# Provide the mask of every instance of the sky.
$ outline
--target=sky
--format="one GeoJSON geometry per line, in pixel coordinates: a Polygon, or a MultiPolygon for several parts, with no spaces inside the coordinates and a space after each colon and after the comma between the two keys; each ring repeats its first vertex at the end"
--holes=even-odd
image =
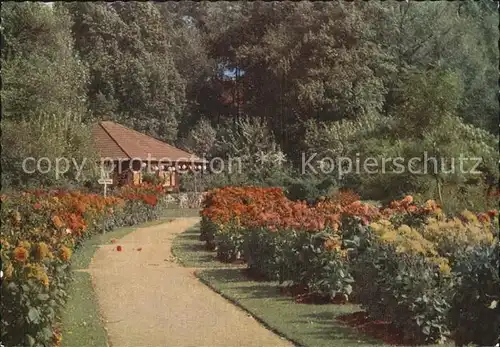
{"type": "MultiPolygon", "coordinates": [[[[224,72],[224,75],[231,78],[235,78],[236,76],[236,69],[230,70],[226,69],[224,72]]],[[[245,73],[244,71],[240,70],[240,77],[244,75],[245,73]]]]}

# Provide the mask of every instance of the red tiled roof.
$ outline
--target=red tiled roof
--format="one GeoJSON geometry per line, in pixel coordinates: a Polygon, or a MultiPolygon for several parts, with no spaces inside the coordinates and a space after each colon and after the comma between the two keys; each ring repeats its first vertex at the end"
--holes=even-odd
{"type": "Polygon", "coordinates": [[[203,163],[207,161],[192,154],[177,148],[154,138],[138,132],[134,130],[110,121],[102,121],[95,125],[93,129],[93,135],[97,149],[101,158],[108,157],[115,160],[124,159],[132,159],[136,158],[144,161],[149,160],[156,161],[175,162],[179,161],[203,163]]]}

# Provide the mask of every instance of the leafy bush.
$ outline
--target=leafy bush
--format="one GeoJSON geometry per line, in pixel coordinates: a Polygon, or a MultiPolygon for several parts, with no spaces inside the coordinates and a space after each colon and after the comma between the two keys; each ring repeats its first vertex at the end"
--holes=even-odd
{"type": "Polygon", "coordinates": [[[457,274],[458,284],[452,302],[452,308],[450,312],[451,327],[454,332],[454,338],[457,345],[462,346],[472,343],[482,346],[494,346],[500,339],[500,280],[498,272],[500,268],[500,247],[498,243],[492,246],[481,245],[461,254],[456,261],[455,270],[457,274]]]}
{"type": "MultiPolygon", "coordinates": [[[[74,183],[81,182],[83,178],[93,178],[98,160],[93,145],[90,128],[79,121],[71,121],[68,125],[66,116],[59,117],[43,117],[27,120],[3,120],[2,125],[2,137],[1,142],[4,149],[4,154],[1,158],[2,172],[2,188],[11,187],[19,189],[19,187],[39,187],[43,185],[52,187],[63,183],[74,183]],[[84,169],[82,173],[78,173],[74,165],[68,165],[66,174],[58,174],[55,169],[56,158],[70,158],[84,169]],[[22,163],[28,157],[39,158],[49,158],[52,164],[41,168],[49,172],[43,174],[36,170],[35,163],[27,162],[27,169],[23,169],[22,163]],[[19,136],[19,134],[30,134],[30,136],[19,136]],[[29,173],[32,169],[35,173],[29,173]]],[[[61,171],[66,166],[61,162],[61,171]]]]}
{"type": "MultiPolygon", "coordinates": [[[[479,219],[475,214],[465,211],[459,217],[446,220],[432,218],[417,230],[406,225],[393,225],[390,221],[382,219],[365,228],[350,228],[352,239],[358,238],[353,248],[358,247],[358,256],[351,259],[356,281],[356,296],[361,304],[373,318],[385,320],[400,328],[410,343],[430,343],[439,342],[449,337],[453,325],[449,318],[453,295],[457,285],[457,278],[464,276],[470,280],[462,290],[466,293],[483,293],[484,287],[493,294],[497,288],[492,288],[493,277],[487,283],[488,275],[482,280],[474,280],[476,273],[471,277],[471,269],[482,271],[470,265],[462,275],[463,264],[470,264],[470,247],[490,247],[494,244],[492,216],[497,214],[493,211],[489,214],[479,214],[479,219]]],[[[467,300],[477,300],[480,295],[469,296],[462,294],[460,303],[455,296],[454,312],[455,322],[455,335],[463,339],[462,334],[468,334],[467,330],[462,330],[464,325],[474,325],[474,319],[469,319],[467,314],[456,314],[467,307],[467,300]]],[[[487,269],[493,264],[485,260],[483,253],[483,259],[476,261],[487,269]]],[[[476,315],[480,315],[481,309],[476,309],[476,315]]],[[[488,296],[483,294],[483,300],[487,301],[488,296]]],[[[491,312],[482,313],[486,318],[491,312]]],[[[343,227],[349,225],[343,222],[343,227]]]]}
{"type": "Polygon", "coordinates": [[[205,241],[207,245],[207,248],[214,250],[215,248],[215,236],[219,229],[218,225],[215,223],[209,218],[203,215],[201,220],[200,227],[200,241],[205,241]]]}
{"type": "Polygon", "coordinates": [[[330,195],[333,190],[335,186],[335,180],[331,177],[325,177],[321,179],[313,177],[306,177],[293,180],[289,181],[285,188],[287,192],[287,196],[290,200],[297,201],[301,201],[316,200],[318,197],[330,195]]]}
{"type": "Polygon", "coordinates": [[[440,221],[432,219],[423,227],[422,234],[425,238],[433,243],[437,252],[449,259],[450,263],[454,262],[456,257],[460,255],[472,246],[491,245],[495,242],[494,237],[494,227],[499,222],[494,219],[493,222],[487,214],[479,214],[485,218],[481,221],[472,213],[468,211],[464,211],[459,217],[440,221]]]}
{"type": "Polygon", "coordinates": [[[145,183],[151,184],[154,185],[158,185],[162,183],[162,179],[159,176],[152,173],[144,173],[142,177],[142,181],[145,183]]]}
{"type": "Polygon", "coordinates": [[[344,296],[346,300],[351,293],[353,280],[349,273],[346,260],[340,249],[340,242],[327,233],[310,233],[302,231],[284,230],[272,232],[264,228],[258,228],[250,231],[245,239],[245,253],[249,268],[262,277],[272,280],[277,280],[284,286],[294,286],[305,288],[310,295],[329,300],[335,298],[338,294],[344,296]]]}
{"type": "Polygon", "coordinates": [[[286,238],[283,236],[281,231],[274,233],[270,232],[265,228],[261,227],[251,229],[246,233],[244,243],[244,255],[249,269],[253,272],[269,280],[277,280],[283,278],[280,275],[280,266],[283,262],[279,256],[280,250],[286,238]]]}
{"type": "Polygon", "coordinates": [[[218,259],[224,262],[232,262],[243,258],[244,254],[244,239],[245,231],[239,227],[230,223],[229,225],[225,225],[222,229],[215,234],[215,242],[217,254],[218,259]]]}
{"type": "Polygon", "coordinates": [[[456,217],[447,217],[435,201],[429,200],[422,204],[415,204],[411,196],[392,202],[386,207],[381,208],[362,203],[351,193],[322,199],[313,206],[288,200],[281,190],[252,187],[227,187],[209,192],[204,202],[202,233],[203,239],[212,240],[221,260],[230,261],[242,255],[253,273],[268,280],[279,281],[282,286],[291,286],[305,290],[307,295],[329,300],[342,296],[346,300],[354,300],[361,304],[373,319],[389,322],[402,332],[407,343],[414,344],[443,342],[453,334],[461,341],[490,341],[498,332],[494,327],[497,311],[486,308],[495,306],[498,298],[498,277],[493,271],[499,265],[487,259],[484,250],[481,256],[471,256],[471,249],[483,249],[491,246],[498,240],[494,237],[498,220],[498,210],[491,210],[483,214],[464,211],[456,217]],[[493,325],[483,326],[485,333],[476,335],[468,333],[482,319],[489,319],[493,325]],[[470,310],[470,315],[463,313],[463,308],[474,305],[474,300],[479,300],[480,306],[470,310]]]}
{"type": "Polygon", "coordinates": [[[12,346],[24,345],[31,346],[52,346],[57,336],[52,326],[56,322],[56,318],[67,297],[67,289],[70,282],[71,275],[67,256],[69,248],[63,246],[48,248],[45,243],[31,243],[26,242],[16,247],[2,240],[2,270],[6,276],[2,283],[2,298],[1,302],[2,320],[2,342],[12,346]]]}
{"type": "Polygon", "coordinates": [[[332,300],[341,295],[346,302],[352,293],[354,280],[350,273],[348,263],[345,257],[345,253],[341,251],[340,247],[341,243],[339,239],[326,233],[307,234],[303,233],[299,243],[298,254],[299,258],[295,259],[295,263],[300,262],[301,266],[298,272],[291,272],[291,280],[294,285],[303,286],[307,289],[308,295],[312,295],[324,299],[332,300]]]}
{"type": "MultiPolygon", "coordinates": [[[[442,190],[442,197],[451,197],[445,199],[442,204],[443,210],[450,215],[456,215],[466,209],[471,211],[480,212],[498,208],[499,202],[498,196],[494,196],[494,191],[492,191],[490,196],[487,195],[488,185],[482,182],[482,176],[471,178],[472,183],[463,182],[443,185],[442,190]],[[477,182],[472,181],[474,178],[477,182]]],[[[436,196],[435,191],[431,190],[415,195],[415,199],[418,201],[425,201],[425,200],[436,196]]],[[[495,187],[499,185],[494,185],[495,187]]]]}
{"type": "Polygon", "coordinates": [[[356,299],[373,319],[389,322],[401,330],[405,339],[410,343],[423,344],[444,341],[449,334],[447,316],[450,305],[451,292],[453,288],[453,281],[451,277],[440,271],[440,267],[421,254],[403,253],[397,252],[395,245],[381,244],[375,244],[360,255],[353,264],[353,272],[356,283],[356,299]]]}
{"type": "Polygon", "coordinates": [[[300,271],[303,267],[300,255],[301,241],[301,236],[305,236],[305,233],[287,229],[272,231],[264,227],[257,227],[249,230],[246,234],[244,243],[245,257],[249,268],[255,274],[272,281],[278,281],[282,284],[286,282],[290,282],[300,271]]]}
{"type": "Polygon", "coordinates": [[[70,263],[72,252],[80,246],[84,240],[97,233],[125,225],[131,225],[156,218],[162,206],[162,190],[156,187],[146,185],[137,187],[126,187],[119,191],[120,196],[111,196],[104,198],[95,194],[86,194],[76,191],[31,191],[2,197],[2,208],[0,212],[2,238],[0,251],[2,268],[4,275],[1,285],[1,301],[2,323],[1,342],[9,346],[50,346],[59,344],[60,335],[54,328],[67,297],[66,291],[71,280],[70,263]]]}

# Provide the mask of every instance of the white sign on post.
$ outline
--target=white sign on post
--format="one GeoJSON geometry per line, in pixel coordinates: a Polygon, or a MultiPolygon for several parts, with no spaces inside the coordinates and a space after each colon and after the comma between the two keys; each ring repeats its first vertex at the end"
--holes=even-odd
{"type": "Polygon", "coordinates": [[[113,179],[109,178],[105,178],[107,179],[99,179],[98,182],[99,184],[108,185],[113,183],[113,179]]]}
{"type": "Polygon", "coordinates": [[[107,193],[107,185],[109,185],[113,184],[113,179],[109,178],[102,178],[98,180],[98,182],[99,184],[104,185],[104,197],[106,197],[107,193]]]}

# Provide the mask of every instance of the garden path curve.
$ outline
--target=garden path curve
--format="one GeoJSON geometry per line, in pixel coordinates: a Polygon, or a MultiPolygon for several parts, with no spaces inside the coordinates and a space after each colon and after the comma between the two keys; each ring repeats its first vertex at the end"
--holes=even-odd
{"type": "Polygon", "coordinates": [[[171,244],[176,235],[199,222],[199,218],[180,218],[167,223],[138,229],[119,240],[116,244],[104,245],[97,250],[89,269],[92,277],[102,316],[104,320],[111,347],[135,347],[139,346],[160,347],[287,347],[294,346],[265,328],[242,310],[227,301],[200,282],[194,275],[194,270],[183,267],[174,261],[171,251],[171,244]],[[116,250],[117,244],[123,247],[121,252],[116,250]]]}

